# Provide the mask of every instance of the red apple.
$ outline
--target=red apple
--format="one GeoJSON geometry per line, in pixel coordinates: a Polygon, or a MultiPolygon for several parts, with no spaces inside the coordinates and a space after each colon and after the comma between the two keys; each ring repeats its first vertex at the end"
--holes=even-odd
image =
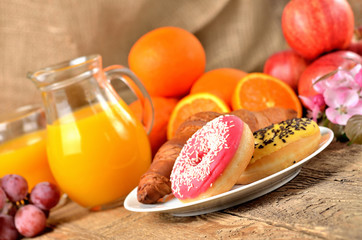
{"type": "Polygon", "coordinates": [[[306,96],[306,97],[313,96],[318,94],[313,88],[313,82],[325,75],[335,70],[340,67],[344,69],[350,69],[358,63],[362,64],[362,57],[354,52],[348,51],[336,51],[338,52],[333,52],[325,55],[317,59],[307,67],[300,77],[298,84],[298,91],[299,95],[306,96]]]}
{"type": "Polygon", "coordinates": [[[284,36],[290,47],[306,59],[314,59],[323,53],[324,53],[337,49],[346,49],[349,45],[352,38],[354,27],[354,16],[350,4],[345,0],[291,0],[284,8],[282,16],[282,27],[284,36]]]}
{"type": "Polygon", "coordinates": [[[270,75],[275,77],[281,80],[287,84],[295,91],[297,90],[298,81],[302,73],[306,68],[308,64],[306,60],[295,52],[296,51],[289,49],[291,50],[286,50],[278,52],[270,56],[265,63],[263,72],[270,75]]]}
{"type": "Polygon", "coordinates": [[[359,27],[355,29],[353,37],[350,46],[346,49],[352,51],[362,56],[362,26],[359,27]]]}

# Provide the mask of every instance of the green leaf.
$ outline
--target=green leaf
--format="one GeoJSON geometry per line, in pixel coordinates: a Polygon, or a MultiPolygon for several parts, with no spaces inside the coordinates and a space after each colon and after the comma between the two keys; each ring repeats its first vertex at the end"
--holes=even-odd
{"type": "Polygon", "coordinates": [[[346,135],[352,144],[353,143],[358,144],[362,144],[362,115],[353,115],[348,121],[345,127],[345,131],[346,135]]]}

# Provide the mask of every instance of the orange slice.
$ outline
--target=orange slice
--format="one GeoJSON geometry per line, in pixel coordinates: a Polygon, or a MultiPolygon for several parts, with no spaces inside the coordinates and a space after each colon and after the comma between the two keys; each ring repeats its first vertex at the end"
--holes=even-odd
{"type": "Polygon", "coordinates": [[[182,122],[183,122],[189,117],[199,112],[209,111],[220,112],[218,113],[230,112],[230,110],[226,103],[221,99],[213,94],[207,93],[195,93],[197,94],[192,94],[185,97],[181,99],[173,110],[168,124],[167,133],[167,138],[170,139],[173,137],[175,132],[182,122]]]}
{"type": "Polygon", "coordinates": [[[290,86],[289,86],[282,81],[276,78],[266,74],[262,73],[250,73],[241,79],[236,86],[232,98],[232,106],[233,110],[241,109],[245,109],[253,111],[260,111],[267,108],[274,107],[280,107],[295,110],[297,113],[297,117],[302,117],[302,106],[297,96],[290,86]]]}

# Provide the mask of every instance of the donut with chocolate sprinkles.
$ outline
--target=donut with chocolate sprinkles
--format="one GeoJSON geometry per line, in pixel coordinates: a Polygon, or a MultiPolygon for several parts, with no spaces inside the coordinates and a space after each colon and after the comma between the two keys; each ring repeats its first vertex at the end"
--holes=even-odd
{"type": "Polygon", "coordinates": [[[236,184],[247,184],[261,179],[286,168],[298,162],[308,156],[318,148],[320,142],[321,136],[319,128],[316,122],[308,118],[296,118],[284,121],[278,124],[273,124],[267,127],[254,132],[254,146],[255,150],[251,160],[245,171],[240,176],[236,184]]]}

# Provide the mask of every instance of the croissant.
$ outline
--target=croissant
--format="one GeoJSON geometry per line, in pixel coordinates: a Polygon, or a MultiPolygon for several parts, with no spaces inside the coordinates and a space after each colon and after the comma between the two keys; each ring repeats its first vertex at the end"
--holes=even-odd
{"type": "Polygon", "coordinates": [[[163,144],[156,153],[152,162],[148,170],[141,178],[138,187],[137,197],[139,202],[147,204],[155,203],[165,196],[172,192],[171,187],[171,183],[169,179],[174,163],[185,143],[194,133],[208,122],[222,114],[214,112],[200,112],[190,117],[184,122],[180,126],[176,131],[174,137],[163,144]]]}
{"type": "MultiPolygon", "coordinates": [[[[172,192],[171,187],[171,183],[169,178],[175,161],[185,143],[194,133],[208,122],[222,114],[214,112],[200,112],[190,117],[180,125],[176,132],[174,137],[163,144],[155,155],[152,163],[146,173],[141,176],[138,187],[137,194],[138,201],[145,204],[152,204],[160,201],[172,192]]],[[[284,120],[295,118],[297,114],[294,110],[279,108],[269,108],[264,110],[256,112],[243,109],[237,110],[230,113],[239,117],[248,125],[252,132],[253,132],[270,125],[273,123],[278,123],[284,120]]]]}

